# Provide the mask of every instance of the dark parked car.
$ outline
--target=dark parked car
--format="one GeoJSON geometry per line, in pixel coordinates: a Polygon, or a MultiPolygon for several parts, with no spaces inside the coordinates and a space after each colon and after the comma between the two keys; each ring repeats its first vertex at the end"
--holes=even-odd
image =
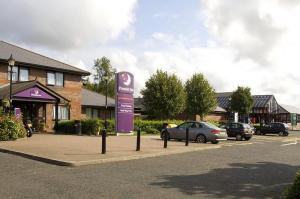
{"type": "Polygon", "coordinates": [[[242,123],[236,122],[231,122],[221,126],[220,128],[222,128],[226,129],[228,137],[232,137],[236,138],[237,141],[240,141],[244,139],[246,140],[250,140],[254,132],[253,131],[253,130],[249,124],[242,123]]]}
{"type": "Polygon", "coordinates": [[[278,134],[280,136],[288,136],[289,132],[288,133],[288,128],[289,128],[287,124],[278,122],[272,122],[274,123],[266,124],[264,125],[260,127],[261,126],[256,127],[256,129],[255,134],[259,135],[272,134],[278,134]]]}
{"type": "Polygon", "coordinates": [[[218,143],[221,140],[227,140],[227,136],[226,131],[225,129],[221,129],[218,127],[212,124],[205,122],[189,121],[181,124],[176,127],[163,129],[161,133],[161,138],[164,139],[164,136],[167,136],[167,139],[171,139],[184,140],[186,139],[186,129],[189,128],[189,140],[194,141],[199,143],[203,143],[210,142],[214,144],[218,143]]]}

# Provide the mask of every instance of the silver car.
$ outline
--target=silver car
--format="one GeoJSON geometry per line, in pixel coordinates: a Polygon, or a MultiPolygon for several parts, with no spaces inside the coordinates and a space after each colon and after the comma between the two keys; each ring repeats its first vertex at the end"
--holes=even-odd
{"type": "Polygon", "coordinates": [[[171,139],[184,140],[186,139],[186,129],[189,128],[189,140],[201,143],[212,142],[210,143],[216,144],[220,141],[223,140],[227,140],[227,134],[225,129],[222,129],[212,124],[207,122],[187,121],[173,128],[167,128],[162,130],[161,134],[161,138],[164,139],[164,136],[167,136],[167,139],[171,139]]]}

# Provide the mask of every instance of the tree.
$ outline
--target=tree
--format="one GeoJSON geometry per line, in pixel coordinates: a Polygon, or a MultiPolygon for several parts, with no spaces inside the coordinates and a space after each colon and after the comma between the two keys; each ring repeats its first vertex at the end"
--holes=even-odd
{"type": "Polygon", "coordinates": [[[90,82],[89,79],[85,80],[85,85],[83,86],[87,89],[98,92],[98,93],[105,94],[106,90],[106,85],[105,81],[104,76],[107,76],[108,95],[108,96],[113,97],[115,96],[115,70],[111,65],[110,60],[104,56],[101,59],[97,58],[94,62],[94,67],[93,67],[95,71],[94,78],[94,82],[90,82]]]}
{"type": "Polygon", "coordinates": [[[204,78],[203,74],[199,73],[200,74],[194,74],[191,79],[188,80],[185,85],[185,88],[187,96],[187,102],[186,109],[189,114],[194,116],[195,115],[200,115],[202,121],[204,117],[205,116],[212,111],[214,111],[217,105],[217,103],[215,91],[211,86],[208,81],[204,78]]]}
{"type": "Polygon", "coordinates": [[[142,90],[141,93],[143,96],[144,101],[143,103],[146,108],[147,113],[151,116],[161,119],[168,119],[173,117],[177,115],[183,111],[185,107],[185,98],[186,98],[184,89],[182,83],[179,78],[175,75],[168,75],[168,73],[160,70],[157,70],[156,74],[152,75],[145,85],[145,89],[142,90]]]}
{"type": "Polygon", "coordinates": [[[232,111],[237,112],[241,115],[245,115],[244,116],[249,114],[253,106],[253,99],[251,93],[251,89],[248,87],[241,87],[239,86],[236,91],[233,92],[231,96],[230,106],[232,111]]]}

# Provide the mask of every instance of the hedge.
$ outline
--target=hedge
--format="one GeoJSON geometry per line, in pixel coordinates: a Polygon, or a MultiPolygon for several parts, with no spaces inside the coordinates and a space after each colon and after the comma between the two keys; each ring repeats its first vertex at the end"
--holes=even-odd
{"type": "MultiPolygon", "coordinates": [[[[163,124],[166,123],[172,123],[179,124],[183,122],[184,121],[178,120],[170,120],[166,121],[154,120],[136,120],[135,119],[134,124],[135,129],[139,128],[143,131],[149,134],[158,134],[161,130],[163,128],[163,124]]],[[[99,132],[104,128],[104,120],[94,119],[83,119],[85,120],[81,120],[82,134],[92,135],[96,135],[99,132]]],[[[75,121],[73,120],[70,120],[66,121],[60,121],[58,124],[58,132],[69,134],[75,134],[76,130],[75,129],[75,121]]],[[[115,130],[115,120],[107,120],[107,131],[112,134],[115,130]]]]}
{"type": "Polygon", "coordinates": [[[293,199],[300,198],[300,172],[299,170],[295,177],[293,184],[286,189],[283,194],[283,198],[288,199],[293,199]]]}
{"type": "MultiPolygon", "coordinates": [[[[81,120],[81,130],[82,134],[95,135],[103,128],[102,123],[99,121],[101,120],[91,119],[87,119],[85,120],[81,120]]],[[[58,124],[58,132],[60,133],[71,134],[75,134],[76,132],[75,121],[73,120],[67,120],[63,121],[60,121],[58,124]]]]}
{"type": "Polygon", "coordinates": [[[25,137],[26,133],[26,129],[25,129],[23,124],[22,119],[17,119],[14,117],[13,116],[11,117],[3,115],[4,116],[0,116],[0,141],[14,140],[25,137]]]}
{"type": "Polygon", "coordinates": [[[139,128],[143,131],[144,131],[149,134],[159,134],[163,127],[164,122],[165,123],[171,123],[179,125],[180,124],[184,122],[181,120],[169,120],[165,121],[161,120],[135,120],[134,123],[135,128],[139,128]]]}

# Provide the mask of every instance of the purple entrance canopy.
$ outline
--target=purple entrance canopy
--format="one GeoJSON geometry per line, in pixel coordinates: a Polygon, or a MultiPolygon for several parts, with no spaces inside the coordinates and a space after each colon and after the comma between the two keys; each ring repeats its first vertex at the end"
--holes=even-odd
{"type": "Polygon", "coordinates": [[[34,87],[27,89],[18,93],[14,94],[14,97],[29,98],[33,99],[46,100],[55,100],[55,98],[47,93],[36,86],[35,85],[34,87]]]}

